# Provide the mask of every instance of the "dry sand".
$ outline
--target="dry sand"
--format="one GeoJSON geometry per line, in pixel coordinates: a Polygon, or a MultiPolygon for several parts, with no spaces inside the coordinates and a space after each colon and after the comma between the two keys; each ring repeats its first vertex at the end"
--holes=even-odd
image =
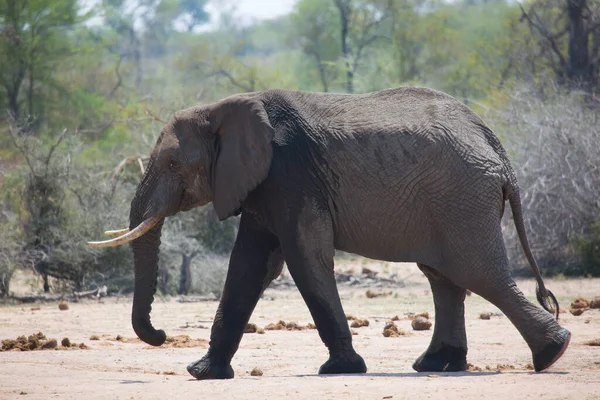
{"type": "MultiPolygon", "coordinates": [[[[469,343],[469,362],[482,371],[459,373],[415,373],[410,365],[427,347],[433,331],[412,331],[410,319],[401,318],[406,313],[434,312],[429,286],[415,266],[369,263],[369,268],[404,274],[407,287],[386,289],[391,295],[367,298],[365,288],[339,287],[346,313],[369,320],[369,327],[355,328],[354,346],[368,364],[367,374],[322,377],[315,373],[328,356],[315,330],[289,331],[267,331],[263,334],[246,333],[232,363],[236,376],[232,381],[195,381],[185,370],[186,364],[199,358],[205,353],[217,302],[180,303],[173,299],[156,299],[151,317],[155,327],[164,329],[169,336],[186,335],[199,340],[194,347],[170,347],[153,348],[136,340],[130,324],[131,297],[84,301],[69,304],[69,310],[60,311],[57,303],[0,306],[0,339],[10,339],[39,332],[60,342],[65,337],[76,343],[85,343],[89,350],[0,351],[0,399],[269,399],[273,398],[354,399],[600,399],[600,347],[584,345],[586,341],[600,338],[600,310],[590,310],[577,317],[567,313],[561,314],[561,323],[573,333],[571,345],[562,358],[546,373],[534,373],[525,367],[531,361],[529,349],[506,317],[494,315],[499,310],[476,295],[467,298],[467,332],[469,343]],[[401,316],[395,324],[409,335],[385,338],[382,332],[387,320],[396,315],[401,316]],[[481,312],[492,312],[491,320],[478,319],[481,312]],[[262,369],[263,376],[250,376],[254,368],[262,369]],[[89,340],[95,334],[99,340],[89,340]]],[[[268,289],[250,321],[261,327],[280,320],[291,321],[304,325],[312,321],[305,305],[295,288],[287,289],[268,289]]],[[[600,294],[600,279],[547,281],[565,309],[578,296],[590,298],[600,294]]],[[[532,280],[519,281],[519,286],[533,299],[535,285],[532,280]]],[[[344,266],[360,271],[363,264],[344,266]]]]}

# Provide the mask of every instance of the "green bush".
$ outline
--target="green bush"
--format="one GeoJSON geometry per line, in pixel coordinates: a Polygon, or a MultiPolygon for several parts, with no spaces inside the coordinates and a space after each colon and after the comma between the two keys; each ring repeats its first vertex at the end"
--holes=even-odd
{"type": "Polygon", "coordinates": [[[600,274],[600,221],[592,225],[589,233],[585,235],[577,235],[574,240],[575,247],[581,259],[580,270],[581,275],[598,277],[600,274]]]}

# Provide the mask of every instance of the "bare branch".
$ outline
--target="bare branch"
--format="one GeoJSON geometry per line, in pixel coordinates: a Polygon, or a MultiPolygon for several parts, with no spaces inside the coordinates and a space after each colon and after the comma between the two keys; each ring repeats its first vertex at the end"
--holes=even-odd
{"type": "Polygon", "coordinates": [[[51,147],[46,158],[45,163],[45,171],[46,171],[45,175],[47,175],[49,168],[48,169],[53,154],[56,149],[60,144],[64,138],[67,132],[67,130],[65,127],[55,142],[51,147]]]}
{"type": "Polygon", "coordinates": [[[16,137],[13,131],[12,124],[9,123],[8,130],[11,137],[12,141],[15,146],[23,156],[25,159],[29,167],[31,175],[37,176],[35,170],[29,157],[29,153],[26,148],[22,147],[19,145],[16,137]]]}

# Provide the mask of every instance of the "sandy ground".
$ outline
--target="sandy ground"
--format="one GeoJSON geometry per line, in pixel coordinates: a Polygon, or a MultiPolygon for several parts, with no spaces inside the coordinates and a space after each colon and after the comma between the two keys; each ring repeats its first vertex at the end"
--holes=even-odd
{"type": "MultiPolygon", "coordinates": [[[[579,317],[561,313],[561,323],[573,333],[571,345],[563,357],[546,373],[534,373],[525,367],[531,361],[529,349],[505,316],[494,316],[489,320],[478,319],[480,312],[499,312],[493,305],[474,295],[467,298],[467,331],[469,343],[469,362],[483,370],[478,372],[452,373],[415,373],[410,364],[427,348],[432,331],[412,331],[409,319],[397,321],[398,327],[411,333],[407,336],[386,339],[382,334],[383,326],[390,317],[411,312],[434,312],[428,285],[415,266],[399,266],[407,287],[388,288],[392,295],[367,299],[365,289],[340,285],[340,291],[346,313],[370,320],[369,327],[355,328],[354,345],[368,365],[367,374],[322,377],[315,374],[319,367],[327,358],[327,353],[315,330],[293,331],[268,331],[264,334],[246,334],[232,363],[236,376],[232,381],[196,381],[188,375],[184,366],[205,354],[207,341],[194,348],[153,348],[142,343],[115,341],[116,336],[135,338],[130,323],[131,297],[109,298],[71,303],[69,310],[60,311],[56,303],[0,306],[0,340],[40,332],[60,342],[63,337],[88,346],[89,350],[0,351],[0,399],[152,399],[157,398],[236,399],[299,398],[322,399],[577,399],[585,400],[600,399],[600,347],[585,346],[585,341],[600,338],[600,310],[589,310],[579,317]],[[257,366],[265,374],[259,377],[251,376],[250,371],[257,366]],[[498,363],[515,367],[498,371],[498,363]],[[90,340],[91,335],[98,335],[101,340],[90,340]]],[[[208,339],[217,302],[180,303],[175,299],[157,299],[153,307],[152,320],[156,328],[164,328],[169,336],[188,335],[193,338],[208,339]]],[[[305,305],[295,288],[285,289],[268,289],[250,321],[262,327],[281,319],[304,324],[312,321],[305,305]]],[[[600,279],[547,281],[565,309],[578,296],[589,298],[600,294],[600,279]]],[[[534,281],[519,281],[519,286],[533,299],[534,281]]],[[[389,274],[395,272],[396,264],[368,264],[389,274]]]]}

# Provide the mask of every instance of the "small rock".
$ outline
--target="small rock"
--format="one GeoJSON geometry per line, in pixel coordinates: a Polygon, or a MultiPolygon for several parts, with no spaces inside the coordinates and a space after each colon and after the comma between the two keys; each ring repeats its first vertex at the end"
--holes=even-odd
{"type": "Polygon", "coordinates": [[[413,329],[419,331],[424,330],[428,330],[431,328],[432,324],[429,320],[423,317],[418,317],[413,320],[411,324],[413,329]]]}
{"type": "Polygon", "coordinates": [[[252,376],[263,376],[263,371],[260,369],[256,367],[254,368],[253,368],[250,374],[252,376]]]}
{"type": "Polygon", "coordinates": [[[63,300],[61,300],[58,304],[58,306],[59,310],[63,311],[65,310],[69,310],[69,306],[67,302],[63,300]]]}

